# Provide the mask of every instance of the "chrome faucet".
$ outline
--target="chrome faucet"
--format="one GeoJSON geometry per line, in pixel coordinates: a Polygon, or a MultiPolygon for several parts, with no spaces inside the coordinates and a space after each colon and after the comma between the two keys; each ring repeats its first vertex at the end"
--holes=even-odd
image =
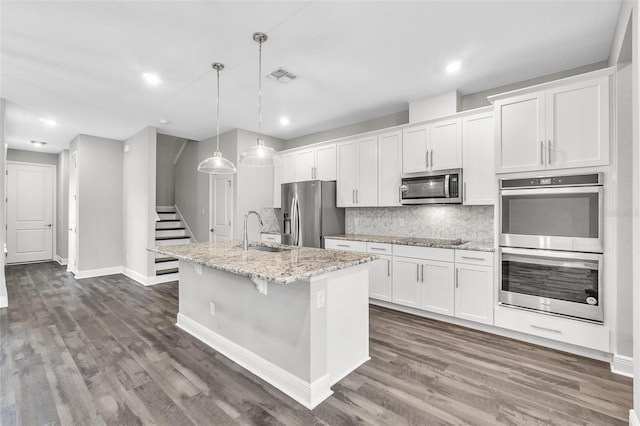
{"type": "Polygon", "coordinates": [[[258,218],[261,227],[263,226],[263,222],[258,212],[257,212],[253,210],[249,210],[244,216],[244,226],[242,240],[242,247],[244,251],[247,251],[249,246],[248,242],[247,221],[248,218],[250,214],[255,214],[258,218]]]}

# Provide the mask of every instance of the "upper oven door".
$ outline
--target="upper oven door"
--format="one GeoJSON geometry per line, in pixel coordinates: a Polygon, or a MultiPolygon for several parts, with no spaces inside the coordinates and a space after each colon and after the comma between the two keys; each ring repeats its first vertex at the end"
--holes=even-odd
{"type": "Polygon", "coordinates": [[[501,190],[500,221],[500,246],[590,252],[603,252],[603,186],[586,186],[582,187],[547,188],[501,190]]]}

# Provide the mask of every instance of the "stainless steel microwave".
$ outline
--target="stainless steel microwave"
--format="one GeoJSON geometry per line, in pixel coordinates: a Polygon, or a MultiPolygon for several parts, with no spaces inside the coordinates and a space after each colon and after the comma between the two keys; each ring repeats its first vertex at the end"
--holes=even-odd
{"type": "Polygon", "coordinates": [[[462,204],[462,169],[452,169],[433,172],[427,172],[406,174],[402,175],[401,185],[399,189],[399,196],[401,204],[405,205],[426,204],[462,204]]]}

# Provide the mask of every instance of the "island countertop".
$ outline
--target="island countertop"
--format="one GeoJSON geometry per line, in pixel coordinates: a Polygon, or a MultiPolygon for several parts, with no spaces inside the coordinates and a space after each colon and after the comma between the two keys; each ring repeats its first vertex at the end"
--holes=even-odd
{"type": "Polygon", "coordinates": [[[249,245],[261,245],[288,248],[281,252],[267,252],[255,250],[249,250],[244,254],[239,241],[228,241],[212,243],[196,243],[179,245],[161,246],[149,250],[153,252],[223,271],[280,284],[285,284],[376,260],[376,255],[363,254],[303,247],[294,247],[275,244],[253,243],[249,245]]]}

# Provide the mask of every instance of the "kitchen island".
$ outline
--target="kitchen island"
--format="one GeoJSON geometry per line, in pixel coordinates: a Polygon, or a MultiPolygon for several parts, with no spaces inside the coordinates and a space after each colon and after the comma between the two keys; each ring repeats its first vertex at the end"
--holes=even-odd
{"type": "Polygon", "coordinates": [[[179,310],[176,325],[279,389],[306,407],[312,409],[333,393],[330,387],[369,359],[368,298],[369,264],[376,256],[327,250],[262,244],[243,252],[238,241],[155,247],[152,251],[180,259],[179,310]]]}

